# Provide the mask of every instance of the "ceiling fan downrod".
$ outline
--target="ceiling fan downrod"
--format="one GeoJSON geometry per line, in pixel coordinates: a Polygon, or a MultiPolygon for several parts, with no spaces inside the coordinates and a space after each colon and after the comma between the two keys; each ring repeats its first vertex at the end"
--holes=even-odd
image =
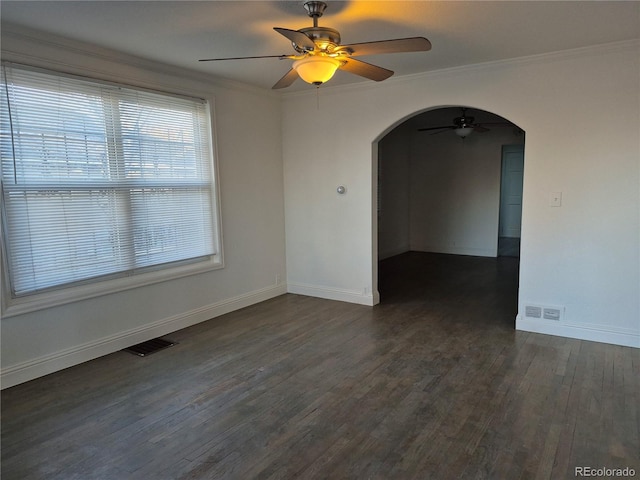
{"type": "MultiPolygon", "coordinates": [[[[332,51],[339,46],[341,41],[340,34],[337,30],[327,27],[322,27],[318,26],[318,20],[323,14],[328,5],[324,1],[306,1],[304,5],[309,17],[313,18],[313,26],[298,30],[303,33],[314,42],[321,54],[332,51]]],[[[298,45],[293,41],[294,48],[300,53],[307,53],[309,50],[298,45]]]]}
{"type": "Polygon", "coordinates": [[[304,3],[304,7],[307,12],[309,17],[313,18],[313,26],[316,27],[318,26],[318,18],[323,15],[324,11],[327,7],[327,3],[320,1],[308,1],[304,3]]]}

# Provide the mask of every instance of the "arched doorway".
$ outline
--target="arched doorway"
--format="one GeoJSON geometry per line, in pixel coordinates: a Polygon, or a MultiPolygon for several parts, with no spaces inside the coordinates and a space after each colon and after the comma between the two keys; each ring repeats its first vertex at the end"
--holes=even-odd
{"type": "MultiPolygon", "coordinates": [[[[454,106],[438,108],[420,112],[398,124],[378,140],[374,155],[376,180],[377,249],[378,261],[383,261],[411,252],[420,252],[448,256],[441,259],[457,257],[495,259],[500,255],[519,256],[520,223],[515,211],[521,211],[524,150],[524,132],[508,120],[493,113],[471,107],[454,106]],[[514,187],[519,182],[520,189],[519,202],[505,201],[505,185],[509,187],[509,196],[516,198],[514,187]],[[520,152],[520,169],[515,168],[514,152],[520,152]],[[504,218],[512,221],[509,229],[503,228],[504,218]],[[509,241],[504,242],[504,232],[508,232],[509,241]],[[504,214],[505,204],[509,209],[509,214],[504,214]]],[[[384,282],[380,275],[385,273],[381,263],[378,270],[378,289],[383,303],[385,301],[384,282]]],[[[517,306],[517,284],[512,302],[517,306]]]]}

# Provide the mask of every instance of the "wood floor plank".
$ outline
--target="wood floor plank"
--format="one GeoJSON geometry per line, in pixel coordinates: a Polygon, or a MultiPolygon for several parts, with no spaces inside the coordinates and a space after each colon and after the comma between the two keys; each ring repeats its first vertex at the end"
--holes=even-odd
{"type": "Polygon", "coordinates": [[[285,295],[167,335],[178,344],[144,359],[120,352],[2,391],[2,480],[255,479],[519,479],[573,478],[577,466],[634,468],[640,475],[640,350],[515,331],[518,260],[410,253],[380,263],[381,304],[374,308],[294,295],[285,295]]]}

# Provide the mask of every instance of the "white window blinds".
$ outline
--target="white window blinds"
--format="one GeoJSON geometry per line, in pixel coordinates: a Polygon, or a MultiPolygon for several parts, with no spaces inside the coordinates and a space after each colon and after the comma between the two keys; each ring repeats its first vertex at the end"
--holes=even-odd
{"type": "Polygon", "coordinates": [[[212,160],[210,117],[205,101],[121,87],[4,64],[1,89],[0,158],[3,202],[3,238],[9,272],[12,296],[18,297],[57,287],[133,273],[195,259],[208,258],[217,253],[217,227],[212,160]]]}

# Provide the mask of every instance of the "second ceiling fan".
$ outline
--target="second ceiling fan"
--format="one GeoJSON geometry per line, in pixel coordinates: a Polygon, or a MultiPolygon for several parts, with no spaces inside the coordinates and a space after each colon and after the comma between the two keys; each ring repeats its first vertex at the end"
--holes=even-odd
{"type": "Polygon", "coordinates": [[[509,126],[513,124],[506,122],[482,123],[474,123],[475,118],[466,114],[467,108],[461,106],[462,115],[453,119],[452,124],[432,127],[419,128],[418,131],[434,131],[434,134],[442,133],[448,130],[454,130],[457,135],[464,138],[474,132],[484,133],[490,130],[485,126],[509,126]]]}
{"type": "Polygon", "coordinates": [[[323,14],[327,6],[323,1],[308,1],[303,4],[308,14],[313,20],[313,26],[296,30],[274,27],[276,31],[291,41],[295,54],[200,59],[200,62],[265,58],[294,59],[292,67],[272,88],[277,89],[288,87],[299,78],[310,84],[319,85],[329,80],[338,69],[376,81],[382,81],[393,75],[393,71],[353,58],[357,56],[424,51],[431,50],[431,43],[425,37],[413,37],[369,42],[346,45],[341,45],[340,33],[332,28],[318,26],[318,20],[323,14]]]}

